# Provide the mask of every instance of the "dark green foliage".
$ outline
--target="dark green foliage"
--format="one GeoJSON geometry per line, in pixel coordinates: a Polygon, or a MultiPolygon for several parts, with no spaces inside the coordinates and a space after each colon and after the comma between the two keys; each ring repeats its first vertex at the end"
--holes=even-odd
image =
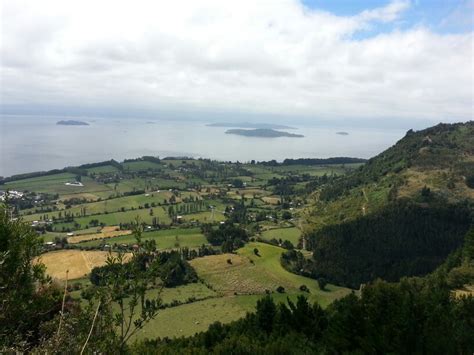
{"type": "Polygon", "coordinates": [[[286,159],[282,163],[278,163],[278,162],[274,160],[266,162],[257,163],[266,166],[275,166],[302,165],[306,165],[310,166],[319,165],[343,164],[366,163],[366,159],[355,158],[345,157],[335,157],[333,158],[322,159],[312,158],[286,159]]]}
{"type": "Polygon", "coordinates": [[[465,181],[467,186],[472,189],[474,189],[474,175],[469,175],[468,177],[467,175],[465,181]]]}
{"type": "Polygon", "coordinates": [[[244,185],[243,181],[240,179],[233,179],[231,182],[231,185],[232,183],[233,187],[238,188],[242,188],[244,185]]]}
{"type": "MultiPolygon", "coordinates": [[[[447,255],[461,245],[463,238],[471,223],[470,210],[464,205],[448,205],[426,208],[407,202],[398,202],[387,207],[379,212],[337,225],[328,226],[310,235],[310,242],[314,258],[310,265],[298,265],[299,269],[309,268],[313,278],[326,277],[330,282],[357,288],[361,284],[379,277],[389,281],[397,281],[401,276],[422,275],[432,271],[443,262],[447,255]]],[[[285,258],[297,263],[296,255],[287,254],[285,258]]]]}
{"type": "Polygon", "coordinates": [[[33,258],[39,254],[41,242],[36,232],[20,220],[14,221],[10,219],[10,214],[6,206],[0,204],[0,352],[3,347],[18,345],[20,339],[23,347],[36,343],[41,322],[52,319],[61,308],[62,291],[47,283],[44,274],[44,266],[33,263],[33,258]]]}
{"type": "Polygon", "coordinates": [[[281,246],[286,249],[290,250],[294,249],[294,246],[290,241],[287,240],[283,241],[283,242],[281,246]]]}
{"type": "Polygon", "coordinates": [[[299,291],[307,292],[309,293],[310,292],[309,288],[305,285],[301,285],[299,289],[301,290],[299,291]]]}
{"type": "Polygon", "coordinates": [[[160,253],[158,257],[158,264],[157,271],[158,275],[162,280],[166,287],[174,287],[176,286],[194,282],[197,282],[197,275],[195,271],[187,261],[182,259],[180,253],[176,251],[165,253],[160,253]]]}
{"type": "Polygon", "coordinates": [[[287,211],[284,211],[282,214],[282,218],[286,220],[288,220],[292,218],[292,216],[291,212],[287,211]]]}
{"type": "Polygon", "coordinates": [[[165,287],[173,287],[197,281],[197,275],[195,271],[188,262],[184,259],[182,253],[175,251],[158,253],[156,257],[151,258],[149,257],[139,260],[139,256],[134,264],[128,263],[119,264],[115,263],[93,268],[90,275],[91,284],[98,286],[102,286],[108,279],[114,275],[122,274],[129,278],[133,277],[132,269],[136,264],[141,265],[144,270],[146,265],[152,265],[155,276],[159,277],[162,281],[165,287]]]}
{"type": "Polygon", "coordinates": [[[282,253],[280,260],[281,263],[284,268],[291,272],[304,275],[309,277],[308,265],[310,265],[304,257],[301,252],[293,249],[291,249],[282,253]]]}
{"type": "Polygon", "coordinates": [[[248,241],[248,235],[246,231],[237,225],[227,222],[222,224],[217,228],[213,228],[212,226],[208,225],[203,226],[202,231],[211,245],[217,246],[222,245],[222,250],[225,252],[230,252],[242,246],[244,242],[248,241]]]}

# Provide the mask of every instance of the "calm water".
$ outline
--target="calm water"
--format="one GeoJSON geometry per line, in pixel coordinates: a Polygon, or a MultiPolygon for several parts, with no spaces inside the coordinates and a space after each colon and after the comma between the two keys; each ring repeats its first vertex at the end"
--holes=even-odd
{"type": "Polygon", "coordinates": [[[187,156],[236,161],[264,160],[307,157],[320,158],[342,156],[369,158],[384,150],[403,137],[405,131],[393,129],[382,130],[358,129],[347,127],[329,128],[298,126],[293,132],[303,134],[305,138],[255,138],[223,134],[228,128],[206,127],[207,122],[156,121],[152,124],[147,119],[79,119],[89,122],[91,126],[62,126],[55,123],[62,118],[50,117],[0,116],[0,176],[9,176],[13,174],[52,169],[112,159],[120,160],[148,155],[164,157],[169,156],[187,156]],[[340,136],[335,133],[342,130],[348,132],[349,136],[340,136]]]}

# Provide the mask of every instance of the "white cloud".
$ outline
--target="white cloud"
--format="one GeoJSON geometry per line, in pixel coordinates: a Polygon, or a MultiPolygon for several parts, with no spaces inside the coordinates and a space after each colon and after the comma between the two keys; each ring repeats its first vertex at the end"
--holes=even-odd
{"type": "Polygon", "coordinates": [[[344,17],[306,8],[296,0],[253,0],[234,2],[218,0],[185,1],[105,0],[98,1],[3,0],[2,7],[1,50],[1,97],[3,104],[28,104],[112,107],[116,105],[157,109],[200,109],[304,115],[312,117],[364,118],[427,118],[446,121],[473,119],[473,33],[446,35],[433,33],[427,28],[415,26],[407,30],[397,30],[363,39],[356,39],[359,31],[376,28],[377,24],[398,21],[409,6],[408,1],[394,1],[381,8],[366,10],[357,15],[344,17]]]}

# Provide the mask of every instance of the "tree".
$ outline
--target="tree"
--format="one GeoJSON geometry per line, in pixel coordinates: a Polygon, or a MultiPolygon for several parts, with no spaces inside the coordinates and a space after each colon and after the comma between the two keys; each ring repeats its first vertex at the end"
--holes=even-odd
{"type": "Polygon", "coordinates": [[[291,212],[287,211],[284,211],[282,214],[282,218],[286,220],[288,220],[292,218],[292,216],[291,212]]]}
{"type": "Polygon", "coordinates": [[[9,210],[6,205],[0,205],[0,352],[3,346],[18,348],[20,342],[25,346],[36,340],[41,322],[52,318],[60,310],[61,298],[61,292],[56,288],[47,284],[44,265],[33,262],[35,257],[40,253],[41,240],[35,231],[20,219],[11,220],[9,210]]]}

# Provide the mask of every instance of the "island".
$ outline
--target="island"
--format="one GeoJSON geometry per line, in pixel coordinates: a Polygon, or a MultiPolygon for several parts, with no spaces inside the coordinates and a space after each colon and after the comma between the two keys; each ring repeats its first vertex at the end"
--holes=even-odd
{"type": "Polygon", "coordinates": [[[271,129],[250,129],[252,130],[244,129],[231,129],[224,132],[227,134],[232,134],[244,136],[249,137],[274,138],[281,137],[289,137],[300,138],[305,136],[298,134],[294,134],[286,132],[278,131],[271,129]]]}
{"type": "Polygon", "coordinates": [[[213,123],[206,125],[209,127],[218,127],[233,128],[237,128],[268,129],[296,129],[296,128],[284,125],[277,124],[263,123],[262,123],[237,122],[239,123],[213,123]]]}
{"type": "Polygon", "coordinates": [[[337,135],[341,135],[346,136],[350,134],[348,132],[340,131],[341,132],[336,132],[337,135]]]}
{"type": "Polygon", "coordinates": [[[55,123],[58,125],[78,126],[87,126],[90,125],[86,122],[74,120],[62,120],[55,123]]]}

